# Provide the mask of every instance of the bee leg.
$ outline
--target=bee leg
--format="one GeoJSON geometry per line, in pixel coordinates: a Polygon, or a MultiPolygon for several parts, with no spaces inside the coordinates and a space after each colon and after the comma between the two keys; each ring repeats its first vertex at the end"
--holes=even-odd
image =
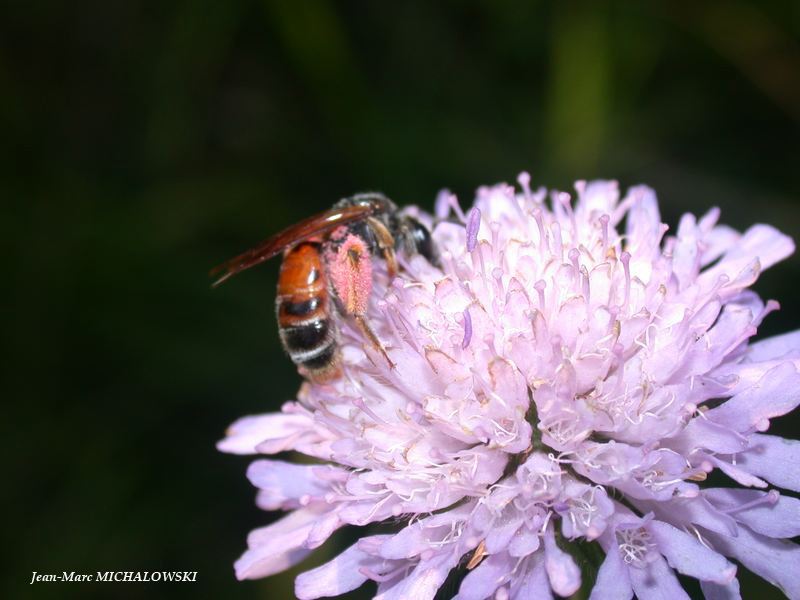
{"type": "Polygon", "coordinates": [[[383,356],[391,369],[394,369],[396,366],[389,357],[383,345],[380,341],[377,336],[371,328],[363,315],[353,315],[357,325],[367,339],[368,339],[375,349],[379,351],[383,356]]]}
{"type": "Polygon", "coordinates": [[[374,217],[368,217],[367,220],[376,237],[377,242],[387,264],[387,272],[390,280],[394,279],[398,270],[398,265],[395,253],[394,246],[395,241],[393,236],[383,223],[374,217]]]}

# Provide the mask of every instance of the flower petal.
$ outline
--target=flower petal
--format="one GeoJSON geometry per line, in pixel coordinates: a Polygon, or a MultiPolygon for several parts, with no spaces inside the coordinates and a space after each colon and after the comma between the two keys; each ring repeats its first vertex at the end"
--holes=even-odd
{"type": "Polygon", "coordinates": [[[252,579],[262,577],[282,571],[302,560],[311,551],[303,546],[311,529],[322,512],[318,509],[307,508],[293,511],[271,525],[252,531],[248,537],[248,549],[234,565],[238,579],[252,579]]]}
{"type": "Polygon", "coordinates": [[[736,467],[766,480],[777,486],[794,491],[800,491],[800,442],[770,435],[756,434],[751,436],[749,449],[736,455],[736,467]]]}
{"type": "Polygon", "coordinates": [[[540,545],[540,537],[538,531],[534,531],[525,526],[521,526],[511,540],[507,549],[510,555],[516,557],[521,557],[529,555],[536,551],[540,545]]]}
{"type": "Polygon", "coordinates": [[[460,585],[458,595],[452,600],[482,600],[489,597],[504,583],[510,578],[515,562],[505,553],[488,556],[475,568],[467,574],[460,585]]]}
{"type": "Polygon", "coordinates": [[[702,413],[690,421],[683,431],[666,441],[670,447],[683,455],[687,455],[700,448],[727,454],[733,454],[747,449],[748,439],[725,425],[720,424],[707,418],[706,414],[702,413]]]}
{"type": "Polygon", "coordinates": [[[234,564],[236,576],[239,580],[261,578],[284,571],[301,562],[313,550],[304,548],[295,548],[281,552],[273,552],[263,547],[249,550],[242,555],[234,564]]]}
{"type": "Polygon", "coordinates": [[[653,520],[649,525],[649,530],[657,543],[659,551],[663,554],[670,566],[681,573],[699,579],[725,585],[735,577],[736,567],[729,562],[721,555],[710,549],[688,534],[664,522],[653,520]]]}
{"type": "Polygon", "coordinates": [[[762,271],[790,255],[794,250],[794,244],[790,238],[769,225],[758,224],[749,228],[733,246],[729,249],[718,263],[701,274],[698,280],[702,283],[714,282],[724,273],[731,281],[741,272],[754,257],[758,257],[762,271]]]}
{"type": "Polygon", "coordinates": [[[737,432],[749,432],[756,428],[763,429],[762,423],[769,419],[786,414],[800,404],[800,376],[792,363],[786,362],[772,369],[755,385],[735,396],[718,407],[707,411],[704,417],[718,424],[728,427],[737,432]]]}
{"type": "Polygon", "coordinates": [[[622,600],[629,600],[633,595],[629,574],[629,569],[622,560],[619,553],[617,544],[612,544],[598,572],[596,580],[590,596],[590,600],[604,600],[612,598],[622,600]]]}
{"type": "Polygon", "coordinates": [[[673,571],[662,557],[658,556],[651,562],[642,567],[630,567],[629,572],[632,586],[638,600],[691,600],[681,586],[673,571]]]}
{"type": "Polygon", "coordinates": [[[314,549],[320,546],[338,529],[344,524],[343,520],[339,517],[339,510],[335,509],[324,514],[315,521],[309,532],[304,545],[310,549],[314,549]]]}
{"type": "Polygon", "coordinates": [[[488,533],[485,540],[486,544],[486,549],[489,554],[493,554],[505,550],[516,536],[515,534],[522,524],[522,515],[505,523],[499,523],[492,527],[488,533]]]}
{"type": "Polygon", "coordinates": [[[757,362],[724,363],[707,375],[711,382],[723,382],[723,389],[716,397],[734,396],[745,391],[759,382],[768,371],[784,363],[789,362],[794,365],[796,369],[800,370],[800,358],[787,359],[783,358],[757,362]]]}
{"type": "Polygon", "coordinates": [[[736,521],[730,516],[715,507],[702,494],[692,498],[674,498],[668,502],[659,503],[649,502],[639,502],[635,505],[643,512],[651,511],[658,514],[662,519],[682,527],[693,525],[700,525],[707,529],[721,533],[725,535],[735,536],[737,531],[736,521]]]}
{"type": "Polygon", "coordinates": [[[391,588],[376,595],[373,600],[406,600],[410,599],[419,600],[433,600],[438,590],[457,561],[452,554],[443,555],[439,554],[430,560],[420,561],[412,571],[391,588]]]}
{"type": "Polygon", "coordinates": [[[800,598],[800,580],[797,576],[797,566],[800,562],[800,546],[783,540],[775,540],[750,531],[747,527],[740,527],[738,537],[730,537],[708,532],[707,536],[714,546],[725,554],[738,560],[747,568],[779,588],[790,598],[800,598]]]}
{"type": "Polygon", "coordinates": [[[700,586],[706,600],[741,600],[740,588],[738,579],[734,578],[731,582],[725,585],[716,584],[711,582],[701,581],[700,586]]]}
{"type": "Polygon", "coordinates": [[[617,181],[601,180],[595,180],[584,184],[579,191],[579,196],[576,208],[576,213],[585,215],[587,220],[593,216],[598,217],[603,214],[611,214],[617,206],[619,199],[619,185],[617,181]]]}
{"type": "Polygon", "coordinates": [[[312,423],[309,417],[303,414],[294,414],[268,413],[270,414],[243,417],[232,424],[226,432],[226,437],[217,444],[217,448],[221,451],[236,454],[257,454],[256,446],[265,440],[283,438],[312,427],[312,423]]]}
{"type": "Polygon", "coordinates": [[[627,216],[626,231],[629,242],[628,251],[635,256],[641,256],[648,259],[652,257],[654,252],[657,252],[660,239],[661,218],[655,193],[652,189],[646,186],[640,185],[629,189],[626,199],[631,198],[636,198],[627,216]]]}
{"type": "Polygon", "coordinates": [[[281,508],[298,508],[303,502],[299,499],[321,498],[331,490],[329,481],[318,477],[316,472],[321,469],[335,470],[333,467],[324,467],[313,465],[299,465],[283,461],[262,459],[254,462],[248,467],[247,476],[253,484],[261,490],[258,499],[258,505],[265,510],[275,510],[281,508]]]}
{"type": "Polygon", "coordinates": [[[299,600],[311,600],[322,597],[337,596],[356,589],[362,585],[368,578],[363,572],[365,568],[377,573],[382,572],[379,566],[390,562],[371,555],[362,549],[364,542],[377,541],[387,537],[379,535],[363,539],[346,550],[327,563],[298,575],[295,581],[295,594],[299,600]]]}
{"type": "Polygon", "coordinates": [[[756,342],[749,346],[746,355],[748,359],[753,362],[761,362],[775,359],[795,357],[800,356],[800,329],[786,334],[775,336],[756,342]]]}
{"type": "Polygon", "coordinates": [[[438,541],[454,528],[459,527],[470,515],[474,504],[467,504],[417,521],[401,529],[398,533],[388,536],[381,545],[378,552],[382,557],[390,559],[404,559],[416,557],[429,547],[431,541],[438,541]]]}
{"type": "Polygon", "coordinates": [[[581,572],[571,556],[559,548],[556,543],[552,526],[548,528],[544,535],[545,567],[553,591],[560,596],[569,596],[577,591],[581,585],[581,572]]]}
{"type": "Polygon", "coordinates": [[[527,600],[531,599],[544,600],[552,600],[553,598],[549,582],[544,563],[543,553],[538,553],[531,556],[528,560],[527,566],[521,578],[516,578],[512,583],[510,600],[527,600]]]}
{"type": "Polygon", "coordinates": [[[774,490],[768,493],[756,490],[724,488],[711,488],[703,490],[703,495],[716,507],[730,514],[738,521],[746,525],[755,532],[774,538],[790,538],[800,535],[800,500],[792,497],[780,495],[774,490]],[[738,507],[752,503],[753,506],[742,508],[738,507]],[[763,502],[756,502],[763,499],[763,502]]]}

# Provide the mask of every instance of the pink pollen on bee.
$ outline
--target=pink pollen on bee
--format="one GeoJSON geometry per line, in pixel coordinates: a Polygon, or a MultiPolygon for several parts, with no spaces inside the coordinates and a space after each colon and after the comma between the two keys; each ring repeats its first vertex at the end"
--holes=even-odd
{"type": "Polygon", "coordinates": [[[372,287],[372,263],[370,253],[364,241],[356,235],[349,234],[336,252],[331,254],[328,259],[328,271],[334,289],[343,306],[346,313],[356,315],[366,315],[367,308],[372,287]]]}

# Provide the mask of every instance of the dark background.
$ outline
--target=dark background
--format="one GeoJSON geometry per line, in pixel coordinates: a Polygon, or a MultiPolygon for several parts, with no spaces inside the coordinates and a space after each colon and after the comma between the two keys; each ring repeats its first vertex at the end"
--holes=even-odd
{"type": "MultiPolygon", "coordinates": [[[[793,2],[454,2],[221,1],[48,3],[9,1],[0,20],[0,184],[3,261],[3,442],[2,597],[289,597],[293,573],[254,583],[234,581],[232,563],[244,549],[246,533],[272,518],[254,508],[254,491],[245,478],[246,458],[219,454],[214,446],[228,424],[241,415],[272,411],[293,395],[300,381],[278,343],[272,308],[278,260],[211,291],[207,269],[275,231],[355,191],[379,188],[401,203],[431,208],[437,190],[449,186],[467,205],[476,186],[514,178],[522,168],[532,172],[534,183],[569,189],[576,178],[617,178],[624,188],[643,181],[657,188],[665,221],[675,226],[680,213],[721,206],[723,221],[741,229],[762,220],[800,238],[800,43],[800,4],[793,2]],[[197,584],[27,584],[32,572],[113,570],[199,570],[197,584]]],[[[783,303],[784,310],[769,317],[760,335],[798,328],[800,261],[795,257],[764,274],[756,290],[783,303]]],[[[744,577],[744,596],[782,597],[775,589],[744,577]]],[[[778,422],[772,430],[796,436],[797,418],[778,422]]],[[[314,556],[317,563],[336,552],[330,543],[314,556]]]]}

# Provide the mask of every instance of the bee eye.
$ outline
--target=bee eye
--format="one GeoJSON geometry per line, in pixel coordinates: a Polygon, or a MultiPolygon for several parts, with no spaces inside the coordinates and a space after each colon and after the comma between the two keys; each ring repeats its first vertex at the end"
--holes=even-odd
{"type": "Polygon", "coordinates": [[[409,236],[413,242],[413,245],[416,252],[426,258],[432,264],[438,266],[438,255],[430,233],[427,227],[412,217],[407,217],[408,222],[409,236]]]}

